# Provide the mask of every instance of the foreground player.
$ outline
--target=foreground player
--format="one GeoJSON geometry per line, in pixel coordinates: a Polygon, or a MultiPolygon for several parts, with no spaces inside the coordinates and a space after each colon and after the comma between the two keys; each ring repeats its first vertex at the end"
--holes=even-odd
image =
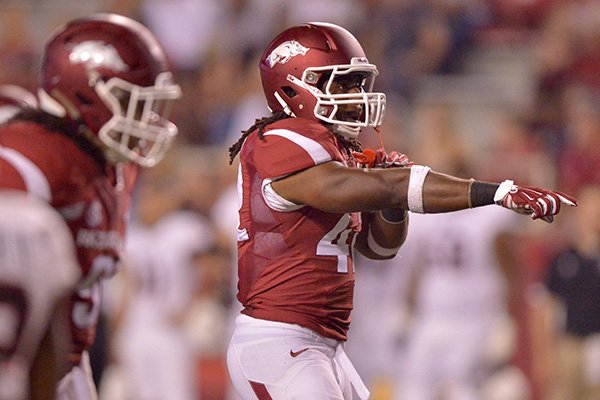
{"type": "Polygon", "coordinates": [[[405,238],[408,224],[406,210],[418,213],[437,213],[495,204],[551,222],[563,203],[575,206],[575,200],[557,192],[513,185],[511,181],[496,184],[458,178],[430,171],[426,166],[413,165],[396,153],[362,153],[356,138],[363,127],[380,127],[385,107],[385,94],[371,92],[377,68],[367,60],[360,44],[348,31],[336,25],[313,23],[290,28],[276,37],[266,49],[259,63],[264,91],[272,116],[257,121],[230,150],[231,160],[240,152],[238,250],[239,300],[244,308],[238,318],[228,352],[228,366],[235,388],[243,399],[351,399],[352,385],[362,399],[368,398],[369,393],[340,345],[347,339],[354,288],[353,247],[370,259],[387,259],[393,257],[405,238]],[[357,168],[357,160],[368,165],[395,168],[357,168]]]}
{"type": "Polygon", "coordinates": [[[177,133],[177,127],[167,119],[171,102],[180,96],[180,87],[173,83],[164,52],[150,31],[134,20],[113,14],[100,14],[72,21],[59,29],[50,39],[44,49],[39,110],[24,111],[0,128],[0,187],[25,191],[42,199],[58,210],[68,224],[76,244],[78,261],[83,275],[73,296],[70,313],[73,336],[71,358],[74,368],[60,381],[58,399],[93,399],[97,395],[91,379],[86,351],[93,341],[101,299],[100,281],[115,274],[123,244],[125,223],[138,166],[151,167],[161,160],[177,133]]]}

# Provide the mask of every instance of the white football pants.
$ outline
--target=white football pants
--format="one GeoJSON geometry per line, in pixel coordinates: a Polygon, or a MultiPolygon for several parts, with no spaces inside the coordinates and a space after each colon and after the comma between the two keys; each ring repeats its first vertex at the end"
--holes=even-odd
{"type": "Polygon", "coordinates": [[[228,369],[234,386],[240,397],[244,400],[352,400],[352,385],[361,399],[368,399],[369,393],[345,353],[341,344],[336,340],[325,338],[308,329],[296,325],[252,318],[241,314],[236,320],[236,327],[229,346],[227,357],[228,369]]]}

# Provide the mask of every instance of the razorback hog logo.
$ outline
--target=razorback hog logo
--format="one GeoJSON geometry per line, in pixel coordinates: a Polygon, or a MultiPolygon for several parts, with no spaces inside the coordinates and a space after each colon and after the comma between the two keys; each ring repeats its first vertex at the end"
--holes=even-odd
{"type": "Polygon", "coordinates": [[[76,64],[83,64],[88,68],[92,69],[100,67],[108,68],[120,72],[126,71],[130,68],[125,63],[117,51],[112,45],[99,41],[85,41],[73,46],[69,58],[70,62],[76,64]]]}
{"type": "Polygon", "coordinates": [[[271,68],[278,63],[284,64],[288,62],[292,57],[299,55],[305,55],[306,53],[310,49],[303,46],[298,42],[294,40],[290,40],[283,43],[276,47],[269,55],[266,60],[268,64],[271,68]]]}

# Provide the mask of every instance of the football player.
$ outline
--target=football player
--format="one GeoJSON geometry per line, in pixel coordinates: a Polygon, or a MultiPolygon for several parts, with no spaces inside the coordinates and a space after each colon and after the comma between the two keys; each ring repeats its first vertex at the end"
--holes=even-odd
{"type": "Polygon", "coordinates": [[[61,399],[93,399],[97,395],[91,379],[87,350],[93,341],[101,299],[101,280],[109,277],[116,272],[125,232],[125,220],[139,166],[151,167],[160,161],[177,134],[177,127],[167,119],[171,103],[180,96],[180,88],[174,82],[163,50],[151,32],[141,24],[129,18],[113,14],[96,14],[74,20],[61,27],[51,36],[44,49],[41,71],[41,86],[38,92],[39,109],[25,110],[0,127],[0,188],[24,191],[46,201],[61,214],[71,231],[76,247],[82,277],[71,300],[70,318],[73,341],[71,351],[72,370],[60,381],[57,397],[61,399]]]}
{"type": "Polygon", "coordinates": [[[440,213],[495,204],[551,222],[563,204],[576,205],[575,199],[559,192],[516,185],[510,180],[498,184],[462,179],[432,171],[427,167],[410,163],[404,155],[383,151],[363,151],[356,138],[364,127],[380,127],[384,114],[386,95],[372,91],[378,68],[369,62],[358,40],[342,27],[324,23],[310,23],[290,28],[278,35],[265,50],[259,64],[265,96],[272,115],[255,122],[230,149],[231,160],[240,155],[238,186],[240,202],[238,236],[238,300],[244,305],[228,350],[228,366],[233,383],[242,399],[351,399],[352,385],[361,399],[368,398],[369,393],[341,346],[347,338],[354,291],[353,249],[372,259],[388,259],[394,256],[406,237],[408,222],[406,210],[416,213],[440,213]]]}
{"type": "Polygon", "coordinates": [[[413,216],[410,234],[403,246],[396,262],[409,270],[410,289],[404,301],[408,309],[406,347],[402,352],[402,360],[395,362],[397,369],[394,399],[432,400],[437,398],[468,399],[482,399],[481,390],[487,380],[511,358],[514,322],[508,311],[506,296],[509,283],[501,273],[514,265],[501,265],[497,253],[509,258],[510,250],[505,248],[509,233],[518,230],[519,216],[500,208],[482,207],[471,210],[463,210],[450,214],[413,216]]]}
{"type": "Polygon", "coordinates": [[[119,357],[119,366],[126,383],[127,398],[139,400],[171,399],[186,400],[198,399],[197,380],[194,371],[194,351],[188,340],[185,325],[197,289],[195,259],[213,245],[211,228],[207,221],[195,211],[181,209],[183,196],[176,194],[185,180],[178,179],[176,174],[163,177],[146,175],[137,192],[136,201],[136,216],[128,229],[126,252],[128,259],[124,273],[119,278],[126,278],[121,285],[125,290],[123,308],[117,312],[119,316],[116,337],[112,339],[119,357]]]}

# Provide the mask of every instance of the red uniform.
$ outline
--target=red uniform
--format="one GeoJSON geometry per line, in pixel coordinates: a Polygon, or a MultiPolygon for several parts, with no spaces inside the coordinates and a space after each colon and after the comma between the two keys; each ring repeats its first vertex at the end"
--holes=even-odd
{"type": "Polygon", "coordinates": [[[300,118],[291,118],[278,121],[268,126],[261,141],[256,132],[247,138],[242,149],[240,181],[242,200],[238,241],[239,286],[238,300],[244,305],[243,313],[256,318],[295,324],[308,328],[324,336],[338,340],[346,340],[352,306],[354,286],[354,272],[352,262],[352,249],[355,236],[361,226],[359,213],[343,214],[325,212],[305,206],[282,212],[269,207],[262,194],[264,184],[276,179],[328,161],[337,161],[347,165],[351,162],[348,155],[342,150],[335,136],[322,123],[300,118]]]}
{"type": "Polygon", "coordinates": [[[116,267],[123,244],[125,225],[125,216],[137,170],[136,166],[120,168],[108,165],[91,150],[86,150],[69,137],[70,133],[51,130],[37,123],[28,121],[16,121],[0,127],[0,187],[23,190],[34,194],[49,202],[64,218],[70,229],[76,244],[78,261],[82,271],[81,289],[72,296],[73,364],[78,364],[82,352],[92,344],[100,306],[100,280],[112,276],[116,271],[116,267]]]}

